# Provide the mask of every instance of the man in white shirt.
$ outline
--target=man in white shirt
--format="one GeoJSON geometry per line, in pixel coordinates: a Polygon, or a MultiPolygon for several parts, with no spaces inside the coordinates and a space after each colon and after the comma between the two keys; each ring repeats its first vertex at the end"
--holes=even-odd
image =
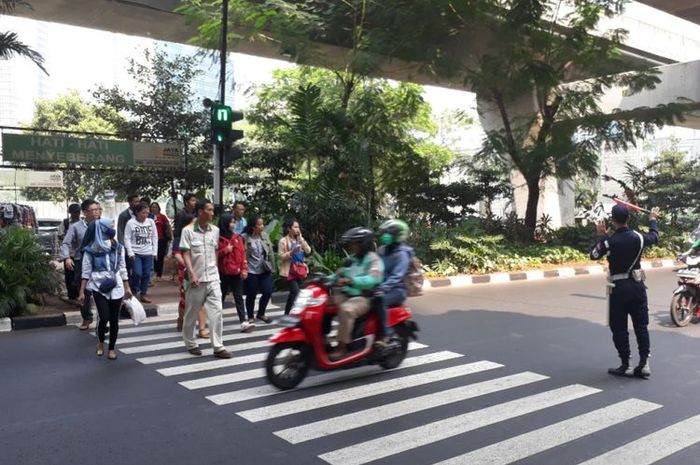
{"type": "Polygon", "coordinates": [[[221,296],[220,280],[217,262],[217,252],[219,237],[219,232],[218,228],[210,224],[214,215],[214,205],[208,200],[204,199],[197,202],[195,210],[197,217],[196,221],[183,228],[179,248],[185,263],[186,271],[184,286],[186,290],[186,308],[184,318],[182,335],[186,348],[191,355],[202,355],[202,351],[198,346],[194,336],[195,324],[199,310],[203,305],[207,313],[213,354],[217,358],[228,359],[232,357],[223,344],[223,312],[221,296]]]}

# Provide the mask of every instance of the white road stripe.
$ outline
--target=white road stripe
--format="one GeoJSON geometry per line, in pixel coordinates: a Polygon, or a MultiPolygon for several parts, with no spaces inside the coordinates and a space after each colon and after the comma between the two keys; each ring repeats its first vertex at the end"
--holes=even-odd
{"type": "Polygon", "coordinates": [[[700,414],[657,431],[604,454],[582,463],[579,465],[649,465],[697,443],[700,439],[696,433],[700,428],[700,414]]]}
{"type": "MultiPolygon", "coordinates": [[[[160,369],[156,371],[164,376],[172,376],[203,371],[235,366],[251,363],[255,363],[263,360],[267,357],[267,353],[258,353],[247,356],[239,357],[234,356],[232,359],[219,359],[205,362],[160,369]]],[[[190,355],[190,358],[194,359],[198,359],[200,358],[190,355]]]]}
{"type": "MultiPolygon", "coordinates": [[[[249,363],[258,362],[267,358],[267,352],[253,354],[249,356],[241,357],[234,356],[232,359],[224,359],[192,364],[182,365],[156,370],[164,376],[172,376],[206,371],[249,363]]],[[[413,346],[409,345],[409,349],[415,349],[422,348],[427,346],[413,342],[413,346]]],[[[195,358],[186,353],[191,358],[195,358]]]]}
{"type": "Polygon", "coordinates": [[[293,444],[300,443],[330,435],[355,429],[413,413],[509,389],[547,379],[549,377],[530,372],[525,372],[442,391],[383,405],[381,407],[368,409],[311,423],[275,432],[274,434],[293,444]]]}
{"type": "MultiPolygon", "coordinates": [[[[178,339],[181,343],[182,339],[182,335],[174,332],[169,332],[140,336],[136,336],[118,339],[118,344],[129,344],[153,341],[163,339],[178,339]]],[[[260,330],[247,333],[240,333],[240,324],[237,323],[223,326],[223,332],[232,331],[237,332],[237,339],[242,339],[251,338],[257,336],[268,336],[276,333],[280,328],[276,328],[260,330]]]]}
{"type": "MultiPolygon", "coordinates": [[[[478,464],[501,465],[509,464],[566,443],[594,433],[660,408],[661,405],[637,399],[629,399],[624,401],[577,416],[488,446],[441,462],[435,465],[458,465],[470,463],[478,464]]],[[[619,461],[607,461],[606,464],[620,465],[619,461]]]]}
{"type": "Polygon", "coordinates": [[[326,453],[318,457],[333,465],[359,465],[410,450],[500,422],[597,393],[602,390],[582,385],[571,385],[565,387],[525,397],[479,410],[470,412],[395,433],[326,453]]]}
{"type": "Polygon", "coordinates": [[[455,366],[362,385],[304,398],[302,403],[296,400],[239,412],[237,414],[248,421],[257,422],[304,412],[320,408],[401,390],[494,369],[502,367],[503,365],[487,361],[479,361],[472,363],[455,366]]]}
{"type": "Polygon", "coordinates": [[[201,378],[180,382],[179,384],[188,389],[193,390],[206,388],[239,382],[252,379],[264,378],[266,375],[265,369],[257,368],[255,369],[205,378],[201,378]]]}
{"type": "MultiPolygon", "coordinates": [[[[248,389],[238,390],[210,396],[206,398],[217,405],[225,405],[248,400],[275,395],[291,391],[281,391],[270,385],[266,385],[248,389]]],[[[302,388],[297,389],[297,391],[329,383],[345,380],[349,378],[358,379],[364,377],[378,375],[387,371],[378,371],[376,367],[371,367],[371,371],[368,370],[361,374],[353,374],[353,370],[360,370],[360,368],[356,369],[333,371],[309,378],[305,382],[302,388]]],[[[456,358],[462,357],[463,355],[447,351],[443,351],[414,357],[407,358],[400,366],[390,371],[395,371],[456,358]]],[[[409,350],[420,347],[413,346],[409,345],[409,350]]]]}
{"type": "MultiPolygon", "coordinates": [[[[182,350],[176,353],[165,354],[161,355],[138,358],[136,359],[143,364],[155,364],[183,360],[192,360],[193,356],[184,350],[184,344],[179,346],[182,350]]],[[[211,348],[202,349],[203,355],[212,355],[213,352],[211,348]]],[[[233,345],[230,349],[234,351],[237,350],[242,350],[239,345],[233,345]]],[[[332,331],[328,334],[331,336],[337,334],[337,331],[332,331]]],[[[261,335],[261,330],[256,334],[261,335]]],[[[253,337],[256,333],[250,333],[253,337]]],[[[265,360],[264,356],[261,360],[265,360]]],[[[278,328],[275,332],[279,330],[278,328]]]]}
{"type": "MultiPolygon", "coordinates": [[[[120,322],[120,334],[129,334],[168,329],[175,331],[176,316],[156,317],[150,317],[144,324],[134,327],[133,324],[129,323],[120,322]],[[171,321],[168,323],[152,324],[151,321],[163,321],[165,320],[171,321]],[[122,329],[122,325],[128,326],[122,329]]],[[[225,317],[231,317],[229,318],[225,318],[225,320],[237,321],[237,311],[234,309],[224,309],[223,313],[225,317]]],[[[281,311],[267,311],[266,315],[272,318],[282,316],[284,312],[280,310],[281,311]]],[[[275,308],[279,310],[280,306],[268,306],[268,310],[275,308]]]]}
{"type": "MultiPolygon", "coordinates": [[[[123,348],[119,348],[120,351],[127,354],[131,354],[148,352],[171,349],[180,348],[184,351],[185,347],[182,340],[178,340],[172,342],[130,347],[123,348]]],[[[232,346],[233,350],[245,350],[251,348],[259,348],[271,345],[266,338],[265,340],[247,344],[237,344],[232,346]]],[[[241,334],[234,334],[225,335],[221,338],[223,342],[229,342],[241,339],[241,334]]],[[[201,346],[209,346],[211,342],[205,342],[199,345],[201,346]]],[[[253,335],[256,333],[250,333],[253,335]]]]}

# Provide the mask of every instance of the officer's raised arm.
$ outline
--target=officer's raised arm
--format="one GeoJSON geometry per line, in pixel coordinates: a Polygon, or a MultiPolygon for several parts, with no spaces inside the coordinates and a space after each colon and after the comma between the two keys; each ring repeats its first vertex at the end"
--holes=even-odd
{"type": "Polygon", "coordinates": [[[659,207],[653,207],[650,213],[649,232],[648,234],[643,234],[644,240],[644,247],[649,246],[656,245],[659,239],[658,232],[658,227],[657,223],[660,211],[659,207]]]}
{"type": "Polygon", "coordinates": [[[596,225],[597,240],[590,252],[590,258],[594,260],[599,260],[605,257],[609,253],[609,249],[607,227],[605,220],[600,220],[596,225]]]}

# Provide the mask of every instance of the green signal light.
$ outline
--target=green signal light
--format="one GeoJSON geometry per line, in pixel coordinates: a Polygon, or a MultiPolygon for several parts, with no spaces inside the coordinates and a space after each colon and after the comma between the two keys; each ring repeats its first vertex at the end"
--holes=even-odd
{"type": "Polygon", "coordinates": [[[228,108],[218,108],[216,112],[216,118],[218,121],[222,121],[224,122],[229,121],[230,111],[228,108]]]}
{"type": "Polygon", "coordinates": [[[223,135],[219,134],[217,134],[217,141],[219,142],[223,142],[223,135]]]}

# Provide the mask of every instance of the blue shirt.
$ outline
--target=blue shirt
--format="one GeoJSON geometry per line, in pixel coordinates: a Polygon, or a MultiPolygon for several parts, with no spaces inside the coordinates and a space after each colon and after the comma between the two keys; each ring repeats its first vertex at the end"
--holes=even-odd
{"type": "Polygon", "coordinates": [[[233,231],[237,234],[243,234],[244,231],[247,225],[247,221],[243,216],[240,220],[236,220],[234,217],[234,226],[233,231]]]}
{"type": "MultiPolygon", "coordinates": [[[[590,253],[592,259],[597,260],[607,257],[609,264],[609,271],[611,275],[622,274],[626,273],[631,269],[637,269],[641,268],[640,259],[637,259],[638,254],[641,258],[640,249],[640,239],[636,232],[627,227],[623,227],[616,230],[612,236],[600,236],[590,253]]],[[[657,221],[651,220],[649,228],[651,233],[647,234],[640,233],[643,238],[643,247],[648,247],[658,243],[658,236],[657,221]]]]}

